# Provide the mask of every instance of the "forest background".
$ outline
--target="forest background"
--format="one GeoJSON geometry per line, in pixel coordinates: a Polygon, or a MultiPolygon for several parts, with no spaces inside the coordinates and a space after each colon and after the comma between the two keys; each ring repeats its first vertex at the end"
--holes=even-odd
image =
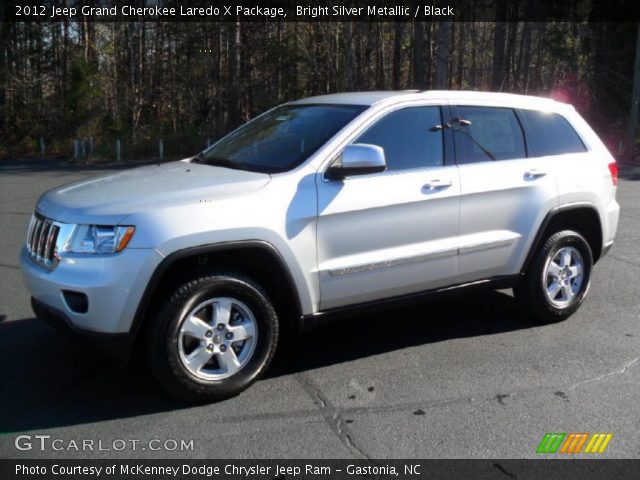
{"type": "Polygon", "coordinates": [[[596,129],[614,155],[624,160],[637,159],[638,133],[638,103],[632,108],[634,91],[639,96],[640,59],[636,58],[640,39],[638,22],[592,22],[587,13],[582,21],[552,22],[519,21],[535,0],[498,1],[502,21],[289,22],[285,21],[240,22],[103,22],[81,21],[39,22],[2,21],[0,33],[0,159],[33,156],[68,156],[79,155],[78,140],[91,160],[114,159],[116,141],[120,141],[123,159],[157,158],[161,138],[164,158],[180,158],[191,155],[232,129],[270,107],[293,99],[326,93],[358,90],[463,89],[509,92],[547,96],[572,103],[596,129]]]}

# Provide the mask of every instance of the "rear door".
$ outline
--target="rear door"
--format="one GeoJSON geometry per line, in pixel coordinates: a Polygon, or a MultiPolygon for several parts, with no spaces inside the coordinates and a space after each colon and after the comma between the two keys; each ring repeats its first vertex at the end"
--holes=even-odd
{"type": "Polygon", "coordinates": [[[547,157],[529,158],[522,123],[516,111],[511,108],[472,104],[452,106],[452,115],[456,121],[452,122],[455,140],[456,158],[459,168],[461,189],[458,267],[458,283],[473,281],[517,273],[535,233],[545,214],[558,203],[558,191],[554,177],[552,160],[547,157]]]}

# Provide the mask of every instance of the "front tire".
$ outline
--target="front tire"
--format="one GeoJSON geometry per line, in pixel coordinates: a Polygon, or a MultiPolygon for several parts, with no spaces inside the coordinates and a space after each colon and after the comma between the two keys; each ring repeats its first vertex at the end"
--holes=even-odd
{"type": "Polygon", "coordinates": [[[550,323],[564,320],[576,312],[584,300],[589,288],[593,263],[592,251],[587,241],[576,231],[564,230],[551,235],[536,254],[526,273],[514,290],[514,295],[523,313],[545,323],[550,323]]]}
{"type": "Polygon", "coordinates": [[[277,346],[279,327],[277,316],[267,295],[261,287],[241,274],[220,272],[196,277],[178,286],[161,308],[147,336],[147,356],[152,373],[165,388],[181,399],[198,402],[222,400],[238,394],[263,375],[272,359],[277,346]]]}

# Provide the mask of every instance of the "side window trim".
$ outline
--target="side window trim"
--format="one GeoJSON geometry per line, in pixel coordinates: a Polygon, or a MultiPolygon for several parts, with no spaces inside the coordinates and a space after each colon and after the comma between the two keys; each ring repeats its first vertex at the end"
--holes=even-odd
{"type": "MultiPolygon", "coordinates": [[[[456,165],[456,152],[453,132],[451,128],[444,128],[443,133],[443,139],[444,159],[443,166],[447,166],[456,165]]],[[[453,106],[449,104],[440,106],[441,116],[443,122],[443,126],[451,122],[454,115],[453,106]]]]}
{"type": "Polygon", "coordinates": [[[521,109],[513,108],[513,111],[520,126],[522,133],[525,151],[525,158],[530,158],[530,151],[528,135],[527,133],[528,129],[526,126],[526,120],[521,113],[521,109]]]}
{"type": "Polygon", "coordinates": [[[531,129],[522,111],[523,109],[520,108],[516,109],[516,113],[521,122],[524,131],[525,145],[527,149],[527,158],[531,158],[528,152],[530,151],[529,145],[530,141],[531,133],[531,129]]]}

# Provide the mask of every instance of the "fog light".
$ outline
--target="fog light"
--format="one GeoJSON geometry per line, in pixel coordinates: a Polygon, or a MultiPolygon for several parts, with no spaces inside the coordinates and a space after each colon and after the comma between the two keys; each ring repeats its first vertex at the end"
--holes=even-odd
{"type": "Polygon", "coordinates": [[[88,309],[88,297],[84,293],[67,290],[63,290],[62,292],[65,301],[69,309],[74,313],[83,314],[87,313],[88,309]]]}

